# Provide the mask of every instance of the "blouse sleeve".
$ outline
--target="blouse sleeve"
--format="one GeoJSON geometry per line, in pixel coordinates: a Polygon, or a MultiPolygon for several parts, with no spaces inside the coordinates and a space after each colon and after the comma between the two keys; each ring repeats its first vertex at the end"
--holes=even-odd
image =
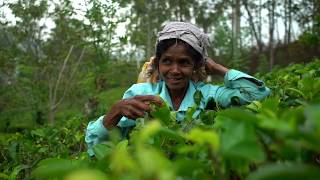
{"type": "Polygon", "coordinates": [[[89,122],[89,123],[86,130],[85,141],[87,145],[88,149],[87,151],[90,156],[93,156],[94,154],[93,150],[93,146],[102,142],[103,141],[107,140],[108,136],[108,131],[103,125],[103,120],[104,116],[100,116],[96,121],[93,121],[89,122]]]}
{"type": "Polygon", "coordinates": [[[249,75],[239,71],[231,69],[226,74],[224,78],[224,82],[225,86],[218,87],[215,94],[215,98],[219,105],[223,107],[227,107],[233,105],[240,105],[249,103],[255,100],[260,100],[264,98],[270,94],[270,90],[269,88],[265,86],[264,82],[253,77],[249,75]]]}

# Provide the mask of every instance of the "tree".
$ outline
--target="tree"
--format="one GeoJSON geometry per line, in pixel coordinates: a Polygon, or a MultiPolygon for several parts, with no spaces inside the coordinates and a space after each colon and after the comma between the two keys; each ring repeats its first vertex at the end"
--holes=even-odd
{"type": "MultiPolygon", "coordinates": [[[[26,121],[27,121],[33,118],[37,119],[37,112],[40,111],[42,104],[41,104],[43,96],[37,94],[43,92],[43,89],[37,78],[41,74],[42,70],[40,65],[43,61],[44,55],[42,47],[43,38],[42,38],[44,27],[40,22],[48,13],[48,4],[46,0],[38,1],[33,0],[29,1],[19,1],[5,4],[9,7],[16,18],[16,25],[9,24],[4,28],[11,40],[12,45],[1,48],[1,51],[7,55],[2,56],[2,52],[0,57],[5,64],[11,64],[11,68],[4,71],[10,70],[13,73],[8,73],[7,76],[10,80],[5,83],[3,87],[6,90],[4,96],[6,104],[6,109],[1,113],[5,113],[1,117],[5,119],[8,117],[9,125],[16,121],[26,125],[26,121]]],[[[3,67],[7,68],[8,66],[3,67]]]]}
{"type": "Polygon", "coordinates": [[[161,1],[151,0],[131,0],[133,1],[122,0],[119,4],[123,7],[131,6],[130,13],[130,22],[128,25],[127,33],[129,38],[129,42],[139,48],[143,49],[143,58],[146,59],[153,55],[154,48],[154,44],[156,40],[156,36],[162,25],[167,21],[190,21],[192,18],[192,9],[197,3],[193,0],[183,0],[173,1],[165,0],[161,1]]]}
{"type": "Polygon", "coordinates": [[[197,4],[197,2],[193,0],[180,0],[172,1],[168,0],[167,2],[169,6],[166,8],[171,10],[169,12],[167,15],[167,19],[171,19],[177,21],[190,21],[192,16],[191,11],[192,7],[197,4]]]}
{"type": "Polygon", "coordinates": [[[97,0],[85,0],[85,8],[86,6],[85,16],[89,23],[85,28],[86,32],[88,33],[89,39],[88,39],[93,45],[98,57],[97,59],[99,64],[104,60],[111,58],[112,41],[118,23],[122,21],[120,17],[116,17],[116,5],[115,0],[104,2],[97,0]]]}
{"type": "MultiPolygon", "coordinates": [[[[243,0],[243,4],[248,15],[248,19],[252,33],[255,39],[257,44],[259,54],[263,49],[263,43],[261,37],[261,4],[260,4],[257,9],[258,13],[257,12],[259,18],[258,25],[254,22],[254,18],[251,12],[251,8],[248,6],[256,6],[255,4],[251,4],[249,5],[248,0],[243,0]]],[[[259,2],[261,3],[261,0],[259,2]]]]}
{"type": "MultiPolygon", "coordinates": [[[[111,43],[111,38],[114,33],[114,29],[115,23],[109,23],[105,26],[106,20],[104,18],[108,12],[111,17],[114,12],[113,4],[106,6],[99,4],[95,6],[87,12],[91,24],[89,25],[82,21],[73,17],[76,13],[70,0],[49,2],[45,0],[39,1],[33,0],[29,1],[19,1],[8,4],[17,19],[16,25],[6,28],[9,33],[14,34],[14,48],[8,49],[0,49],[1,60],[6,64],[11,61],[13,65],[11,79],[13,79],[11,85],[7,84],[6,88],[12,88],[15,94],[11,94],[16,98],[19,97],[19,104],[11,105],[17,109],[20,107],[27,108],[26,112],[30,113],[36,116],[39,114],[47,115],[49,121],[53,123],[59,107],[63,104],[76,105],[71,103],[81,101],[78,94],[85,94],[82,89],[76,87],[82,79],[88,72],[90,67],[97,67],[104,64],[110,55],[111,43]],[[45,18],[49,18],[54,21],[55,26],[47,37],[43,39],[43,29],[46,28],[39,23],[45,18]],[[103,52],[103,56],[104,60],[96,61],[83,61],[85,58],[95,60],[99,52],[103,52]],[[48,9],[49,5],[54,7],[53,11],[48,9]],[[90,25],[94,28],[89,32],[90,25]],[[8,58],[1,54],[7,54],[8,58]]],[[[14,104],[14,100],[8,102],[14,104]]]]}
{"type": "Polygon", "coordinates": [[[268,6],[269,14],[268,13],[269,21],[269,69],[271,70],[273,68],[275,56],[274,38],[275,20],[275,8],[276,4],[275,0],[271,0],[267,2],[268,6]]]}
{"type": "Polygon", "coordinates": [[[284,27],[285,31],[284,42],[285,44],[289,44],[291,41],[292,22],[292,14],[293,10],[292,5],[292,1],[290,0],[285,0],[284,3],[284,27]]]}
{"type": "MultiPolygon", "coordinates": [[[[129,37],[129,42],[136,46],[137,48],[142,47],[144,54],[143,58],[146,59],[151,56],[154,49],[154,43],[156,39],[156,34],[165,20],[167,19],[168,15],[166,11],[166,3],[154,0],[133,0],[130,5],[132,6],[130,13],[130,22],[128,26],[127,33],[129,37]]],[[[129,5],[124,3],[123,5],[125,6],[129,5]]]]}
{"type": "Polygon", "coordinates": [[[240,0],[233,0],[232,7],[232,58],[234,63],[237,64],[235,62],[239,61],[240,57],[240,50],[241,40],[240,42],[241,35],[241,31],[240,26],[241,22],[241,14],[240,9],[241,3],[240,5],[240,0]]]}

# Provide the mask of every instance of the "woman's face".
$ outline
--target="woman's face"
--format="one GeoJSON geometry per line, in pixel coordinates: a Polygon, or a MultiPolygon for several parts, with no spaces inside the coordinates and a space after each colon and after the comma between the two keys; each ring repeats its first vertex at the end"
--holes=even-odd
{"type": "Polygon", "coordinates": [[[187,49],[184,44],[178,43],[169,47],[161,56],[159,60],[159,73],[162,78],[165,82],[170,91],[175,91],[179,90],[183,91],[188,85],[193,73],[194,67],[194,62],[191,55],[187,50],[187,49]]]}

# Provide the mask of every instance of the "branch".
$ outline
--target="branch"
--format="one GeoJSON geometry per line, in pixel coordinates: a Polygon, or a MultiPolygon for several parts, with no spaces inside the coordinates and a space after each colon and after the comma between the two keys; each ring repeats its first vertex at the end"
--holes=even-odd
{"type": "Polygon", "coordinates": [[[244,0],[243,3],[244,6],[246,10],[249,17],[248,16],[249,21],[248,19],[250,25],[252,29],[252,31],[257,42],[257,44],[260,52],[261,50],[262,52],[262,44],[261,40],[258,36],[255,26],[254,22],[253,21],[253,17],[249,9],[247,0],[244,0]]]}
{"type": "MultiPolygon", "coordinates": [[[[64,60],[63,65],[58,76],[58,78],[54,88],[53,98],[53,102],[57,101],[56,100],[57,91],[59,86],[60,81],[65,68],[68,60],[69,60],[69,58],[73,50],[73,47],[75,46],[72,45],[69,50],[68,54],[64,60]]],[[[56,107],[54,104],[53,107],[50,108],[56,108],[56,107]]]]}
{"type": "MultiPolygon", "coordinates": [[[[85,52],[85,48],[84,47],[79,58],[71,74],[69,80],[68,78],[67,82],[72,82],[70,81],[72,80],[79,65],[83,58],[84,52],[85,52]]],[[[64,91],[62,96],[59,100],[54,106],[56,108],[63,100],[65,96],[67,90],[67,86],[65,86],[64,91]]],[[[68,84],[70,83],[66,83],[68,84]]]]}

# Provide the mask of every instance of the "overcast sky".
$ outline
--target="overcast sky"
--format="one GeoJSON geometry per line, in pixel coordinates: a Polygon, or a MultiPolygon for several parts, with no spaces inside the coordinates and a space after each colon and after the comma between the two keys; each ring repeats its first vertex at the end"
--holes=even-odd
{"type": "MultiPolygon", "coordinates": [[[[76,16],[75,14],[74,17],[80,20],[87,21],[84,17],[84,15],[86,8],[84,0],[72,0],[73,6],[76,12],[76,16]]],[[[12,13],[9,7],[5,6],[3,7],[1,7],[0,14],[0,19],[4,19],[7,20],[14,25],[15,24],[17,19],[15,17],[12,13]]],[[[51,29],[55,27],[55,24],[52,19],[48,18],[44,18],[40,20],[40,26],[45,25],[46,29],[44,30],[44,34],[49,33],[51,29]]],[[[117,28],[116,33],[117,31],[117,36],[124,36],[125,34],[125,23],[120,23],[117,28]]],[[[4,2],[8,3],[9,2],[16,2],[16,0],[0,0],[0,6],[4,4],[4,2]]],[[[117,11],[117,15],[121,15],[120,14],[125,12],[125,10],[123,9],[119,11],[117,11]]],[[[52,4],[49,8],[49,12],[51,12],[54,10],[54,6],[52,4]]],[[[52,0],[54,1],[56,0],[52,0]]]]}
{"type": "MultiPolygon", "coordinates": [[[[74,9],[75,7],[76,14],[74,17],[80,20],[82,20],[86,22],[86,18],[85,20],[84,15],[86,8],[85,1],[83,0],[72,0],[73,4],[74,9]]],[[[7,7],[1,7],[0,13],[0,19],[5,19],[9,20],[12,24],[15,24],[16,19],[11,12],[11,10],[7,7]]],[[[274,33],[275,38],[280,37],[281,40],[284,35],[284,26],[283,22],[281,18],[278,18],[276,22],[277,24],[276,23],[275,35],[274,33]]],[[[44,31],[44,34],[49,34],[50,30],[55,27],[55,25],[51,18],[44,18],[40,21],[40,25],[44,25],[47,27],[44,31]]],[[[264,42],[267,43],[269,34],[268,29],[268,23],[266,20],[262,29],[263,39],[264,42]]],[[[124,36],[125,34],[125,23],[120,23],[116,30],[116,36],[124,36]]],[[[244,27],[249,26],[248,22],[247,21],[247,14],[244,8],[240,9],[243,13],[243,14],[241,22],[241,26],[244,27]]],[[[300,32],[298,26],[296,22],[293,22],[293,32],[292,34],[296,36],[301,33],[300,32]]],[[[1,5],[5,2],[16,2],[16,0],[0,0],[0,5],[1,5]]],[[[117,15],[121,15],[120,14],[125,12],[127,10],[118,8],[121,10],[117,10],[117,15]]],[[[265,8],[262,12],[262,16],[266,17],[267,19],[267,13],[268,13],[266,9],[265,8]]],[[[52,12],[54,10],[54,6],[52,4],[49,8],[49,12],[52,12]]],[[[251,42],[251,40],[247,38],[246,41],[244,38],[244,43],[246,44],[251,42]]],[[[281,10],[280,7],[277,8],[279,12],[281,10]]],[[[44,35],[45,39],[47,35],[44,35]]],[[[107,1],[109,0],[105,0],[103,1],[107,1]]],[[[55,1],[57,0],[52,0],[55,1]]],[[[118,38],[113,38],[116,39],[118,38]]]]}

